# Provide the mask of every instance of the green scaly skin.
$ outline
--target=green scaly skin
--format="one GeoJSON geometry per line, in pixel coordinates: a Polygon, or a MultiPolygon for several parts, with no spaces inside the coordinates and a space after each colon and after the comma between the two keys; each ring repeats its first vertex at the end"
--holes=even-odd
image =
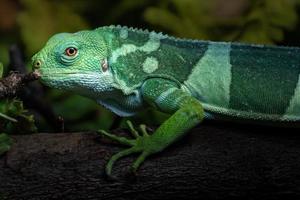
{"type": "Polygon", "coordinates": [[[109,134],[103,130],[99,133],[131,147],[112,156],[106,167],[106,174],[111,175],[113,163],[121,157],[134,153],[141,153],[131,168],[136,171],[146,157],[154,153],[160,152],[205,118],[262,123],[285,124],[300,122],[300,48],[255,45],[179,39],[158,33],[118,26],[108,26],[89,31],[83,31],[75,33],[62,33],[54,35],[47,43],[45,47],[33,57],[33,67],[40,73],[42,81],[49,86],[60,89],[69,90],[93,99],[113,112],[121,116],[130,116],[148,107],[153,107],[163,112],[173,114],[151,136],[147,133],[144,125],[141,126],[141,135],[129,124],[134,140],[109,134]]]}

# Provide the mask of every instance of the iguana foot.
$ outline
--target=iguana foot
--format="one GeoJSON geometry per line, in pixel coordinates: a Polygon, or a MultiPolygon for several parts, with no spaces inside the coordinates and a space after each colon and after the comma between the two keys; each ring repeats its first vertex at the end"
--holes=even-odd
{"type": "Polygon", "coordinates": [[[112,156],[107,164],[105,169],[106,173],[110,178],[111,176],[112,168],[114,163],[119,159],[128,155],[136,153],[140,153],[139,157],[136,160],[131,167],[131,170],[135,173],[136,171],[146,158],[148,156],[153,153],[157,152],[155,143],[152,139],[151,137],[152,136],[147,133],[146,126],[142,124],[141,123],[140,128],[141,136],[137,130],[135,130],[131,122],[127,120],[127,124],[134,139],[130,139],[123,137],[117,136],[109,133],[103,130],[99,130],[100,133],[106,137],[110,139],[118,142],[125,145],[130,146],[130,148],[124,150],[112,156]]]}

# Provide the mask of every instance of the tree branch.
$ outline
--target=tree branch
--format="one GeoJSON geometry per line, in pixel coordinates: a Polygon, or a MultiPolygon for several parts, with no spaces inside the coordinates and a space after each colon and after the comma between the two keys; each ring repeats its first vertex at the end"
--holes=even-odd
{"type": "Polygon", "coordinates": [[[149,158],[139,170],[136,179],[124,174],[128,171],[128,167],[136,157],[131,157],[116,163],[113,173],[121,178],[114,182],[108,181],[103,175],[104,166],[111,155],[121,149],[94,133],[48,134],[41,134],[13,136],[15,143],[10,151],[0,161],[0,194],[7,199],[132,199],[220,199],[228,198],[239,199],[279,199],[288,198],[299,199],[300,195],[300,135],[298,129],[291,129],[275,128],[224,123],[206,123],[193,130],[184,138],[161,153],[149,158]]]}
{"type": "Polygon", "coordinates": [[[39,74],[37,72],[33,72],[26,74],[21,74],[16,72],[12,72],[6,77],[1,79],[0,82],[0,99],[14,97],[19,90],[21,88],[26,84],[39,78],[39,74]]]}

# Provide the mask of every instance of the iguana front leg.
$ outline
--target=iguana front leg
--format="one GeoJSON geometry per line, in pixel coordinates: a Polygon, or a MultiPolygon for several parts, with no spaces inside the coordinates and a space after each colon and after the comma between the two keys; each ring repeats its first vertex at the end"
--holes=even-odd
{"type": "Polygon", "coordinates": [[[136,139],[129,139],[122,137],[115,136],[104,131],[99,132],[111,139],[119,142],[119,143],[131,146],[130,148],[122,151],[112,156],[106,167],[106,173],[110,176],[114,162],[122,157],[135,153],[141,153],[132,166],[132,170],[135,172],[147,156],[161,151],[171,144],[185,134],[184,133],[196,125],[203,119],[204,115],[203,109],[199,101],[185,92],[179,89],[175,83],[164,79],[156,78],[146,80],[141,89],[143,99],[150,105],[164,112],[174,114],[169,118],[150,136],[143,125],[141,128],[143,135],[140,135],[131,126],[131,132],[136,139]]]}

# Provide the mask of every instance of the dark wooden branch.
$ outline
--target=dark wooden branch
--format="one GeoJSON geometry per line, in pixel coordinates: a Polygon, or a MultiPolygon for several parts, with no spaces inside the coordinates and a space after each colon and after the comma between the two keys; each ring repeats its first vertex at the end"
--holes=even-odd
{"type": "Polygon", "coordinates": [[[26,74],[22,74],[15,72],[11,72],[8,76],[2,79],[0,79],[0,99],[14,97],[21,87],[23,87],[25,84],[38,79],[39,77],[38,73],[34,72],[26,74]]]}
{"type": "Polygon", "coordinates": [[[114,174],[121,178],[114,182],[106,180],[103,174],[104,165],[112,154],[118,152],[121,148],[111,144],[108,140],[103,139],[95,133],[49,134],[41,134],[13,136],[15,143],[11,150],[6,155],[0,159],[0,194],[1,198],[14,199],[112,199],[222,199],[226,198],[237,199],[280,199],[287,198],[300,199],[300,138],[299,129],[283,129],[256,126],[215,123],[206,123],[194,129],[184,138],[160,154],[150,157],[140,169],[135,180],[129,175],[123,175],[128,171],[128,167],[135,157],[132,156],[115,164],[114,174]]]}

